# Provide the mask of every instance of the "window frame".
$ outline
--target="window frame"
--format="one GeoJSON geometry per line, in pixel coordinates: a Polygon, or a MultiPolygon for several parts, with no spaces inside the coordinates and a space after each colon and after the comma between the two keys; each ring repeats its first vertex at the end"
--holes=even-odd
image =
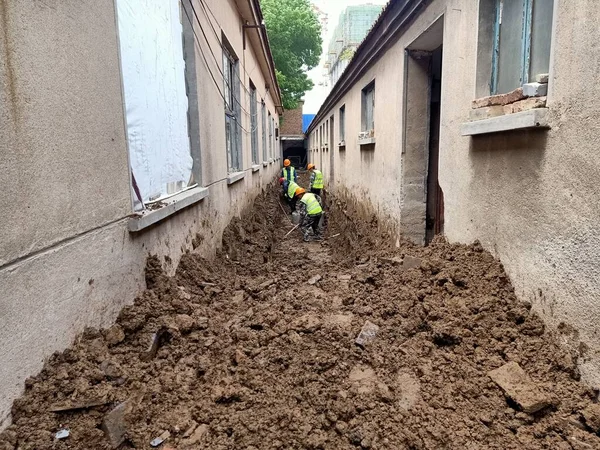
{"type": "Polygon", "coordinates": [[[251,141],[251,146],[252,164],[257,165],[259,162],[258,139],[258,122],[257,95],[257,91],[255,86],[251,80],[249,84],[250,90],[250,111],[251,141]]]}
{"type": "Polygon", "coordinates": [[[339,138],[340,144],[345,142],[345,134],[346,130],[345,129],[346,109],[346,105],[344,103],[339,109],[339,138]]]}
{"type": "Polygon", "coordinates": [[[225,128],[225,136],[228,167],[228,174],[243,171],[243,166],[241,132],[241,102],[240,97],[241,85],[239,75],[239,59],[223,35],[223,68],[224,90],[225,128]]]}
{"type": "Polygon", "coordinates": [[[375,106],[375,80],[371,80],[362,90],[361,93],[361,132],[374,132],[375,126],[374,118],[375,106]],[[370,113],[371,113],[369,118],[369,110],[368,106],[369,102],[371,104],[370,113]]]}
{"type": "Polygon", "coordinates": [[[266,163],[268,159],[267,148],[267,141],[266,132],[267,134],[266,125],[266,105],[264,100],[262,100],[261,105],[261,113],[262,131],[261,135],[262,139],[262,149],[263,163],[266,163]]]}
{"type": "Polygon", "coordinates": [[[268,145],[269,143],[268,152],[268,158],[271,162],[272,159],[273,149],[273,127],[272,123],[273,123],[272,119],[272,115],[270,111],[268,111],[268,118],[269,136],[268,145]]]}
{"type": "MultiPolygon", "coordinates": [[[[520,70],[519,77],[521,86],[530,82],[537,74],[530,73],[532,66],[532,49],[534,41],[534,32],[539,32],[541,25],[534,22],[534,10],[536,2],[542,0],[519,0],[522,2],[521,45],[520,70]]],[[[499,88],[500,58],[502,50],[501,43],[504,3],[508,0],[493,0],[494,17],[492,43],[491,73],[490,88],[490,95],[495,95],[504,94],[511,91],[504,92],[500,92],[499,88]]],[[[550,42],[552,35],[552,23],[554,19],[554,13],[555,0],[552,0],[550,7],[551,15],[549,35],[550,42]]],[[[552,46],[550,43],[547,57],[543,58],[548,60],[548,72],[549,70],[549,62],[552,50],[552,46]]],[[[509,49],[510,52],[516,49],[509,49]]]]}

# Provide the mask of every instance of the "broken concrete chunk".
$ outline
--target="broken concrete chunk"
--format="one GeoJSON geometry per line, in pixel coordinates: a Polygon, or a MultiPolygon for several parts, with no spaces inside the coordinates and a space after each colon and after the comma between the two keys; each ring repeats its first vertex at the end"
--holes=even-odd
{"type": "Polygon", "coordinates": [[[421,265],[422,260],[419,258],[408,255],[406,255],[403,260],[402,265],[403,268],[406,269],[419,268],[421,265]]]}
{"type": "Polygon", "coordinates": [[[534,413],[552,404],[549,398],[540,391],[530,378],[516,362],[510,362],[497,369],[488,372],[488,375],[505,393],[509,397],[519,405],[525,413],[534,413]]]}
{"type": "Polygon", "coordinates": [[[375,338],[379,330],[379,326],[367,320],[363,326],[358,336],[355,341],[358,346],[363,347],[375,338]]]}
{"type": "Polygon", "coordinates": [[[118,344],[122,342],[125,338],[125,334],[122,328],[118,325],[112,325],[105,333],[105,340],[109,346],[113,346],[118,344]]]}
{"type": "Polygon", "coordinates": [[[590,404],[582,411],[582,415],[585,421],[586,425],[590,428],[596,433],[600,432],[600,404],[590,404]]]}
{"type": "Polygon", "coordinates": [[[188,439],[184,441],[184,445],[188,446],[189,445],[193,445],[199,443],[203,437],[208,431],[208,425],[204,424],[200,424],[195,430],[188,439]]]}
{"type": "Polygon", "coordinates": [[[547,74],[537,74],[535,77],[535,81],[538,83],[548,83],[549,78],[549,74],[545,73],[547,74]]]}
{"type": "Polygon", "coordinates": [[[149,444],[153,447],[157,447],[159,446],[168,439],[171,435],[169,431],[164,431],[160,436],[154,439],[149,444]]]}
{"type": "Polygon", "coordinates": [[[342,281],[343,282],[348,282],[352,279],[352,275],[338,275],[338,280],[342,281]]]}
{"type": "Polygon", "coordinates": [[[314,285],[315,284],[320,280],[322,279],[321,275],[316,275],[314,276],[308,280],[308,284],[310,285],[314,285]]]}
{"type": "Polygon", "coordinates": [[[124,402],[118,405],[105,416],[102,422],[102,429],[111,446],[115,448],[119,447],[121,443],[123,443],[125,439],[126,429],[124,417],[128,409],[128,402],[124,402]]]}
{"type": "Polygon", "coordinates": [[[547,96],[547,89],[548,85],[544,83],[545,84],[535,82],[533,83],[527,83],[523,85],[523,95],[527,97],[532,97],[547,96]]]}
{"type": "Polygon", "coordinates": [[[397,257],[382,257],[378,259],[383,263],[393,265],[402,265],[403,261],[401,258],[397,257]]]}

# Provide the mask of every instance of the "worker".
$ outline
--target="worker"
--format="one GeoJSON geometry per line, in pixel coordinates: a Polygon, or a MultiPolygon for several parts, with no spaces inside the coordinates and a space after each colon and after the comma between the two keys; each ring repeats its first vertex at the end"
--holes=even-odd
{"type": "Polygon", "coordinates": [[[324,182],[323,175],[321,171],[317,170],[315,164],[310,163],[312,164],[308,164],[307,168],[310,174],[311,174],[310,179],[310,183],[309,188],[311,193],[321,196],[324,186],[324,182]]]}
{"type": "Polygon", "coordinates": [[[300,187],[296,189],[295,196],[299,201],[299,211],[301,218],[300,227],[303,234],[305,242],[309,241],[311,232],[316,240],[320,240],[322,239],[320,227],[319,227],[323,211],[320,197],[315,194],[306,192],[306,190],[300,187]]]}
{"type": "Polygon", "coordinates": [[[282,177],[278,180],[282,186],[283,190],[283,195],[289,206],[290,206],[291,212],[294,212],[296,208],[297,199],[295,195],[296,190],[301,187],[294,181],[289,181],[282,177]]]}
{"type": "Polygon", "coordinates": [[[282,170],[282,177],[286,179],[288,182],[291,181],[297,182],[297,174],[295,168],[291,165],[291,161],[289,159],[285,159],[283,165],[284,163],[284,167],[282,170]]]}

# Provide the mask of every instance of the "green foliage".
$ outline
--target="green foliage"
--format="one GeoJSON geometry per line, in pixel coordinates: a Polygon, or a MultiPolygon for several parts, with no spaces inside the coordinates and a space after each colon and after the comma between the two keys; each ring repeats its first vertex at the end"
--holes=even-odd
{"type": "Polygon", "coordinates": [[[339,59],[343,61],[347,60],[351,60],[356,52],[356,49],[353,47],[349,47],[345,49],[344,49],[340,55],[339,59]]]}
{"type": "Polygon", "coordinates": [[[322,47],[320,23],[308,0],[261,0],[261,8],[263,13],[275,65],[277,78],[282,94],[282,101],[285,109],[295,109],[307,90],[312,89],[313,85],[306,72],[318,65],[322,47]]]}

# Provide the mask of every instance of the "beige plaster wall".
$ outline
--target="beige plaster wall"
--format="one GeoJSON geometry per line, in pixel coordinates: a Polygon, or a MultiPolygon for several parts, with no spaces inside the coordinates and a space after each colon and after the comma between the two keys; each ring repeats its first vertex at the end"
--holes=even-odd
{"type": "MultiPolygon", "coordinates": [[[[600,92],[595,61],[600,57],[600,48],[590,44],[600,40],[600,28],[594,0],[576,2],[556,1],[548,103],[551,115],[551,131],[519,131],[474,138],[460,136],[460,125],[467,121],[476,90],[478,11],[469,0],[438,0],[430,3],[410,27],[367,72],[327,115],[338,112],[340,106],[346,103],[346,149],[335,154],[336,173],[335,186],[346,188],[361,201],[369,203],[382,215],[402,224],[402,136],[404,50],[440,16],[445,17],[440,142],[440,180],[445,202],[445,235],[452,242],[469,243],[477,239],[502,261],[520,298],[529,301],[552,328],[564,322],[574,331],[560,335],[563,342],[580,351],[580,365],[585,381],[600,386],[600,339],[599,335],[600,297],[597,280],[600,276],[600,253],[598,215],[600,163],[597,157],[597,142],[600,131],[598,106],[594,100],[600,92]],[[375,128],[377,141],[374,152],[368,153],[359,149],[356,139],[360,129],[360,91],[374,78],[376,82],[375,128]]],[[[318,148],[314,131],[310,136],[311,148],[318,148]]],[[[311,160],[318,162],[320,151],[310,151],[311,160]]]]}
{"type": "MultiPolygon", "coordinates": [[[[200,144],[204,185],[210,190],[208,198],[139,233],[128,233],[127,225],[132,208],[122,100],[115,10],[112,2],[67,1],[52,9],[41,3],[0,0],[0,119],[0,161],[5,201],[0,203],[0,319],[0,429],[8,425],[11,402],[22,392],[24,380],[40,370],[46,357],[67,347],[86,326],[102,327],[112,323],[123,306],[130,303],[144,287],[143,271],[147,255],[158,254],[168,272],[173,273],[183,252],[195,251],[210,258],[221,244],[222,231],[276,175],[280,163],[272,163],[252,172],[249,134],[243,137],[244,179],[228,186],[225,141],[224,104],[197,53],[200,144]]],[[[219,18],[214,27],[228,29],[236,51],[277,121],[274,99],[265,93],[266,75],[255,62],[262,49],[242,48],[241,25],[243,19],[233,1],[209,3],[219,18]]],[[[249,111],[249,96],[241,97],[249,111]]],[[[244,84],[248,87],[248,76],[240,75],[244,84]]],[[[249,130],[249,117],[241,117],[249,130]]]]}

